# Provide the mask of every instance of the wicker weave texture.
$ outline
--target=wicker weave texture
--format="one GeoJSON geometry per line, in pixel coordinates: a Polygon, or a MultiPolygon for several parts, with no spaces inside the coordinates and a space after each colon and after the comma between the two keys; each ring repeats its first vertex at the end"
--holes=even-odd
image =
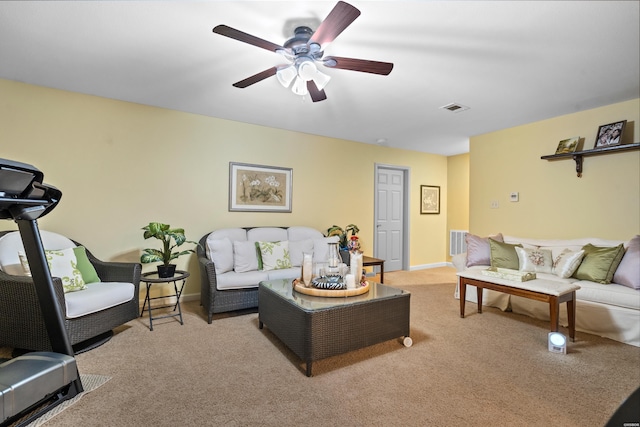
{"type": "MultiPolygon", "coordinates": [[[[42,314],[33,281],[30,277],[13,276],[0,271],[0,346],[32,350],[51,351],[51,345],[42,314]]],[[[98,259],[87,249],[87,256],[95,268],[98,275],[104,282],[115,281],[132,283],[135,287],[133,297],[129,302],[78,318],[70,319],[65,317],[64,322],[70,342],[74,345],[109,331],[118,326],[137,318],[138,314],[139,287],[141,272],[141,265],[136,263],[119,263],[105,262],[98,259]]],[[[53,285],[61,314],[67,313],[61,279],[53,277],[53,285]]],[[[0,237],[8,232],[0,232],[0,237]]]]}
{"type": "Polygon", "coordinates": [[[364,301],[315,310],[304,309],[266,286],[259,285],[259,323],[264,325],[301,359],[309,365],[313,361],[341,354],[400,337],[408,337],[410,333],[410,294],[405,292],[396,296],[364,301]]]}

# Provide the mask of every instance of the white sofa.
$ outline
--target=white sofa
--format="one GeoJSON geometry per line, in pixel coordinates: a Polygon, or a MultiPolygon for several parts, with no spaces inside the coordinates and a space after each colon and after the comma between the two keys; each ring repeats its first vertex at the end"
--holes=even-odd
{"type": "MultiPolygon", "coordinates": [[[[640,235],[627,242],[592,238],[565,240],[548,240],[496,235],[509,244],[520,244],[523,249],[543,249],[551,251],[553,268],[552,272],[536,272],[536,281],[560,281],[578,284],[580,288],[576,293],[576,330],[601,336],[640,347],[640,251],[640,235]],[[576,278],[574,274],[564,279],[555,266],[560,254],[578,253],[584,246],[589,244],[598,247],[614,247],[623,243],[625,252],[613,275],[612,282],[607,284],[576,278]]],[[[483,305],[496,307],[504,311],[510,311],[545,320],[549,320],[549,309],[547,304],[537,301],[485,289],[483,293],[483,305]]],[[[477,236],[467,235],[469,252],[453,256],[452,262],[458,271],[464,271],[470,269],[481,270],[490,267],[490,251],[489,246],[483,247],[482,239],[477,236]]],[[[475,286],[468,286],[465,300],[477,303],[475,286]]],[[[568,323],[566,309],[563,304],[560,313],[560,323],[566,327],[568,323]]],[[[459,283],[455,291],[455,298],[459,299],[459,283]]],[[[522,270],[522,255],[517,268],[522,270]]],[[[575,258],[578,265],[585,260],[575,258]]],[[[488,282],[491,277],[484,276],[488,282]]]]}
{"type": "Polygon", "coordinates": [[[291,227],[262,227],[228,228],[217,230],[207,234],[200,239],[200,244],[197,250],[201,276],[201,303],[207,312],[208,323],[212,323],[212,314],[258,307],[258,285],[261,281],[277,279],[293,279],[300,276],[303,253],[313,253],[314,262],[325,262],[328,256],[328,242],[338,242],[338,236],[326,237],[319,231],[310,227],[295,226],[291,227]],[[256,248],[256,242],[287,242],[291,267],[286,268],[268,269],[264,268],[260,269],[260,262],[256,248]]]}

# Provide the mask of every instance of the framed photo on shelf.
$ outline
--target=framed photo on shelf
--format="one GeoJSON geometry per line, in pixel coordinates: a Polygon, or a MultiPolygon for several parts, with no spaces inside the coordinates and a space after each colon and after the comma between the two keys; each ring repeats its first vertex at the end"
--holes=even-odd
{"type": "Polygon", "coordinates": [[[594,148],[599,148],[611,146],[620,145],[622,141],[622,136],[627,120],[621,121],[609,124],[603,125],[599,127],[594,148]]]}
{"type": "Polygon", "coordinates": [[[559,142],[555,155],[556,154],[575,153],[579,143],[580,137],[574,137],[572,138],[566,139],[559,142]]]}
{"type": "Polygon", "coordinates": [[[229,171],[229,211],[266,212],[292,212],[292,169],[279,167],[230,162],[229,171]]]}
{"type": "Polygon", "coordinates": [[[420,210],[420,214],[440,214],[440,186],[420,185],[420,199],[421,203],[420,210]]]}

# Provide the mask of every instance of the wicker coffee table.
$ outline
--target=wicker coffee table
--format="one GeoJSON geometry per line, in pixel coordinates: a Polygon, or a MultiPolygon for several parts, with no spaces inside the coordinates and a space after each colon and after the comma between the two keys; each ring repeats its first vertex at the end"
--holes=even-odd
{"type": "Polygon", "coordinates": [[[410,293],[405,291],[377,283],[370,283],[370,290],[366,294],[339,298],[310,296],[294,291],[291,280],[260,281],[258,294],[259,326],[261,330],[264,325],[301,359],[306,362],[306,375],[311,377],[313,361],[344,353],[396,338],[404,337],[403,344],[407,347],[411,346],[409,319],[410,315],[410,293]]]}

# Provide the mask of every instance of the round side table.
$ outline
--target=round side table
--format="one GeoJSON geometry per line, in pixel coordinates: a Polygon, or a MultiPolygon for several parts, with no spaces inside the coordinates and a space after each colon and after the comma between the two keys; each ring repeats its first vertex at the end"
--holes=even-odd
{"type": "Polygon", "coordinates": [[[172,317],[178,317],[181,325],[184,325],[183,321],[180,303],[180,296],[184,287],[186,280],[190,275],[189,272],[177,270],[172,277],[163,278],[159,277],[157,272],[153,272],[143,273],[140,280],[146,284],[146,295],[141,312],[140,317],[144,316],[145,307],[147,308],[149,319],[149,328],[153,332],[153,320],[172,317]],[[167,296],[150,297],[150,290],[153,284],[171,283],[172,281],[175,293],[167,296]],[[151,306],[151,301],[158,299],[176,297],[176,304],[170,304],[154,307],[151,306]],[[153,316],[152,312],[155,310],[173,307],[173,314],[158,316],[153,316]],[[177,313],[175,312],[177,308],[177,313]]]}

